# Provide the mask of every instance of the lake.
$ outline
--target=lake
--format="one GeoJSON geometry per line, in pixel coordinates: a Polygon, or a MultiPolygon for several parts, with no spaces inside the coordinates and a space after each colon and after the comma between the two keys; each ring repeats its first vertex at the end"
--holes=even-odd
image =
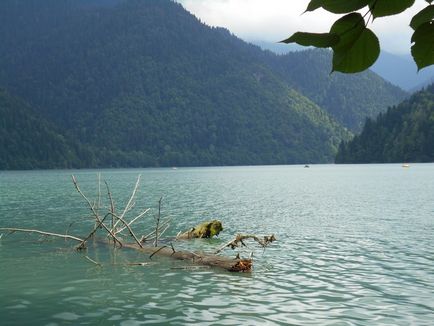
{"type": "MultiPolygon", "coordinates": [[[[73,250],[74,243],[27,234],[3,234],[0,243],[0,325],[117,325],[165,324],[238,325],[429,325],[434,321],[434,164],[412,164],[410,168],[391,165],[336,165],[286,166],[101,170],[102,176],[109,183],[118,209],[125,205],[138,175],[143,175],[133,213],[148,207],[152,209],[134,229],[139,235],[152,230],[160,196],[163,196],[162,216],[171,216],[172,224],[166,235],[172,236],[205,220],[218,219],[223,222],[224,230],[217,239],[174,242],[175,248],[213,251],[239,232],[263,235],[275,234],[278,240],[264,251],[251,243],[239,252],[247,258],[253,252],[254,270],[251,274],[239,274],[211,268],[200,268],[188,263],[144,255],[128,249],[112,250],[101,244],[90,244],[87,252],[79,253],[73,250]],[[103,265],[98,266],[86,259],[85,254],[103,265]],[[130,266],[136,262],[146,262],[145,266],[130,266]]],[[[74,189],[70,175],[74,174],[84,192],[94,199],[98,191],[96,170],[71,171],[22,171],[0,172],[0,227],[21,227],[84,236],[93,225],[84,201],[74,189]]],[[[222,254],[234,257],[236,253],[228,249],[222,254]]]]}

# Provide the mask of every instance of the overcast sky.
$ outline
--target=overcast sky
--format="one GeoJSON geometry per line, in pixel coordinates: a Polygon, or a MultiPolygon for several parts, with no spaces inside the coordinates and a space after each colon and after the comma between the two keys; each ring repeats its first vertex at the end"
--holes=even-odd
{"type": "MultiPolygon", "coordinates": [[[[240,38],[249,41],[261,41],[276,42],[286,38],[296,31],[317,32],[327,32],[334,21],[341,16],[328,13],[321,9],[301,15],[306,8],[310,0],[178,0],[188,10],[208,25],[225,27],[240,38]]],[[[395,54],[406,54],[410,52],[410,42],[412,31],[409,25],[412,16],[428,4],[423,0],[416,0],[416,5],[399,15],[376,19],[369,27],[379,36],[382,49],[395,54]]]]}

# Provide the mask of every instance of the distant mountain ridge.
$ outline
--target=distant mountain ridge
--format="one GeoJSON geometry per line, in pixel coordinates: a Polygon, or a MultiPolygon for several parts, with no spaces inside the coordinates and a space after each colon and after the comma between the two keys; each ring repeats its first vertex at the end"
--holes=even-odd
{"type": "MultiPolygon", "coordinates": [[[[418,72],[417,67],[411,55],[399,55],[390,53],[386,51],[382,51],[377,61],[370,69],[371,70],[389,82],[409,92],[416,92],[434,81],[434,67],[427,67],[418,72]]],[[[302,50],[304,48],[299,46],[295,47],[287,44],[269,42],[258,40],[251,42],[266,50],[268,50],[280,55],[287,54],[291,52],[302,50]]]]}
{"type": "Polygon", "coordinates": [[[349,142],[341,144],[339,151],[336,157],[336,163],[385,163],[408,162],[434,162],[434,84],[432,84],[425,89],[417,93],[397,106],[389,108],[385,113],[380,114],[376,120],[368,120],[364,127],[362,133],[349,142]]]}
{"type": "MultiPolygon", "coordinates": [[[[367,80],[379,97],[370,93],[363,95],[367,102],[366,109],[351,123],[358,128],[366,115],[375,115],[387,104],[392,104],[404,97],[405,93],[371,74],[338,78],[319,83],[316,74],[325,79],[327,66],[310,71],[310,57],[316,58],[316,51],[306,52],[306,60],[288,56],[281,57],[243,42],[224,29],[205,26],[179,5],[167,0],[94,0],[90,1],[54,0],[21,2],[6,0],[0,2],[0,87],[30,103],[35,116],[61,131],[69,146],[82,148],[72,166],[104,167],[117,166],[139,166],[277,164],[332,161],[341,140],[348,139],[351,133],[338,123],[339,112],[356,105],[359,100],[351,95],[367,80]],[[338,92],[346,80],[355,84],[338,92]],[[297,75],[305,75],[303,82],[298,81],[297,75]]],[[[8,168],[27,168],[24,164],[8,168]]]]}
{"type": "Polygon", "coordinates": [[[372,66],[371,70],[372,70],[387,80],[405,90],[412,92],[417,91],[426,86],[428,86],[430,80],[434,78],[434,67],[428,67],[418,72],[417,67],[411,55],[405,55],[401,56],[382,51],[376,63],[372,66]]]}

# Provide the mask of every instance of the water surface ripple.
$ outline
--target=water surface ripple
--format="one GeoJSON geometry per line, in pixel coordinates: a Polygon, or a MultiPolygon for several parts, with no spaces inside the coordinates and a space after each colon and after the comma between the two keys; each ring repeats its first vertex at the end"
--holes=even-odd
{"type": "MultiPolygon", "coordinates": [[[[92,244],[86,254],[103,264],[103,268],[96,267],[72,249],[73,244],[26,235],[3,235],[0,241],[0,323],[6,325],[140,325],[145,324],[256,325],[433,325],[434,315],[434,164],[414,164],[407,170],[398,165],[313,165],[308,169],[298,166],[246,167],[125,170],[103,170],[103,176],[110,183],[118,208],[126,203],[137,174],[141,173],[143,182],[135,210],[151,206],[152,213],[135,228],[147,231],[152,224],[159,197],[164,196],[163,214],[173,216],[171,236],[203,220],[217,218],[223,221],[225,229],[218,239],[175,243],[175,248],[192,247],[198,250],[213,250],[238,232],[276,234],[278,241],[265,251],[249,248],[242,251],[244,256],[253,252],[255,271],[251,274],[234,274],[214,269],[194,268],[186,263],[157,258],[150,259],[137,253],[124,250],[109,250],[99,244],[92,244]],[[146,266],[127,266],[127,262],[148,262],[146,266]]],[[[82,235],[89,227],[88,213],[70,181],[70,174],[75,173],[85,193],[96,195],[96,170],[63,171],[0,172],[0,227],[16,226],[41,229],[63,233],[74,220],[69,233],[82,235]]]]}

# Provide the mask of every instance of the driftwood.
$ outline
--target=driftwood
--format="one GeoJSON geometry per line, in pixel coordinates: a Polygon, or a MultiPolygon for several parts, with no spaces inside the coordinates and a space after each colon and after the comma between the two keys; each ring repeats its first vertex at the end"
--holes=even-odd
{"type": "MultiPolygon", "coordinates": [[[[133,229],[133,224],[149,212],[149,208],[145,209],[132,218],[127,217],[128,213],[132,211],[135,206],[135,199],[140,181],[140,174],[138,177],[131,195],[127,203],[120,214],[116,213],[115,205],[108,184],[104,181],[107,190],[108,202],[108,207],[103,209],[101,195],[101,179],[98,173],[98,188],[96,200],[92,202],[82,191],[76,178],[72,176],[74,187],[85,201],[91,213],[94,223],[92,230],[83,238],[70,235],[42,231],[34,229],[14,228],[0,228],[0,231],[33,233],[60,238],[67,240],[73,240],[80,243],[76,246],[76,250],[85,250],[87,242],[91,239],[97,239],[101,243],[137,250],[143,253],[149,254],[149,259],[157,255],[190,262],[197,265],[222,268],[232,272],[251,272],[253,263],[252,259],[243,259],[238,256],[234,258],[216,255],[227,247],[235,248],[241,245],[245,246],[244,240],[252,239],[259,243],[264,248],[276,239],[273,235],[262,239],[254,235],[239,235],[213,253],[192,252],[185,250],[176,250],[172,244],[160,246],[159,241],[164,233],[170,226],[170,219],[162,217],[161,210],[162,196],[158,203],[158,214],[155,218],[155,227],[149,234],[139,237],[133,229]],[[134,242],[123,241],[123,231],[128,231],[128,235],[134,242]],[[107,238],[96,237],[99,230],[104,230],[107,238]],[[101,211],[106,212],[101,216],[101,211]]],[[[190,230],[180,234],[174,239],[209,238],[219,234],[223,229],[221,221],[214,220],[199,224],[190,230]]],[[[85,255],[86,259],[101,268],[102,264],[85,255]]],[[[132,263],[130,265],[146,265],[149,263],[132,263]]]]}
{"type": "Polygon", "coordinates": [[[133,244],[124,244],[124,247],[129,248],[136,249],[144,253],[150,254],[150,257],[156,255],[168,257],[178,260],[190,261],[195,264],[221,268],[233,272],[251,272],[253,263],[252,259],[243,259],[237,258],[233,259],[228,257],[220,256],[213,254],[189,252],[190,251],[181,250],[177,251],[171,246],[151,247],[147,246],[140,248],[133,244]]]}
{"type": "Polygon", "coordinates": [[[156,248],[158,245],[159,231],[161,216],[161,205],[163,197],[160,197],[159,201],[158,202],[158,214],[156,218],[155,238],[155,240],[154,244],[156,248]]]}
{"type": "MultiPolygon", "coordinates": [[[[72,176],[72,180],[75,187],[79,194],[84,198],[88,205],[97,223],[101,226],[111,235],[114,240],[120,244],[121,244],[120,240],[119,240],[113,232],[113,231],[108,228],[102,221],[100,216],[98,212],[99,211],[99,207],[94,204],[93,205],[90,201],[84,194],[79,187],[78,183],[75,177],[76,176],[72,176]]],[[[99,206],[99,201],[98,204],[99,206]]]]}
{"type": "Polygon", "coordinates": [[[46,236],[59,237],[65,239],[69,239],[77,241],[81,243],[84,240],[77,237],[69,235],[66,235],[48,232],[38,230],[34,229],[13,228],[0,228],[0,231],[6,231],[10,233],[18,232],[29,233],[33,233],[40,234],[46,236]]]}
{"type": "Polygon", "coordinates": [[[258,243],[264,248],[266,247],[274,241],[276,240],[276,239],[273,233],[271,236],[264,236],[261,240],[261,238],[255,235],[243,234],[238,234],[235,238],[222,246],[217,250],[213,253],[217,254],[223,250],[224,248],[229,247],[232,249],[242,246],[246,247],[247,246],[244,241],[244,240],[251,239],[255,240],[258,243]]]}

